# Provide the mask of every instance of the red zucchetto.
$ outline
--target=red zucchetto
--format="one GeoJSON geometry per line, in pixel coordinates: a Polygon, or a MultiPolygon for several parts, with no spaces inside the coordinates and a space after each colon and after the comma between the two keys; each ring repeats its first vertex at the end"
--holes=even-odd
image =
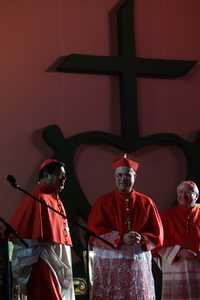
{"type": "Polygon", "coordinates": [[[41,170],[46,166],[51,163],[56,162],[58,162],[58,160],[54,159],[47,159],[43,161],[39,167],[39,170],[41,170]]]}

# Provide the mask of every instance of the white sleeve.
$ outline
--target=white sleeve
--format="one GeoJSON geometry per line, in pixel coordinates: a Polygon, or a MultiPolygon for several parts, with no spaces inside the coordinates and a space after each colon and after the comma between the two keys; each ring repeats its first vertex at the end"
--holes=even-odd
{"type": "Polygon", "coordinates": [[[164,260],[168,262],[170,264],[172,264],[174,261],[177,255],[181,248],[181,246],[180,245],[176,245],[174,246],[162,248],[163,249],[159,250],[159,255],[161,256],[162,260],[164,260]]]}

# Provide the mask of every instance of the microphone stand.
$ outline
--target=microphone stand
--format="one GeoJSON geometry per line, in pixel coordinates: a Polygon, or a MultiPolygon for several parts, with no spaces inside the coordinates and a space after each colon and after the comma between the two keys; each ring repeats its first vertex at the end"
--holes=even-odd
{"type": "MultiPolygon", "coordinates": [[[[67,216],[61,212],[60,212],[52,207],[42,200],[38,198],[29,192],[24,189],[19,185],[15,183],[16,184],[11,183],[9,179],[7,177],[7,179],[12,186],[30,197],[48,208],[64,218],[67,219],[67,216]]],[[[113,244],[97,235],[97,234],[89,229],[83,225],[73,220],[70,220],[72,224],[76,225],[89,234],[89,235],[94,237],[100,240],[104,243],[111,247],[111,248],[115,248],[113,245],[113,244]]],[[[10,229],[11,226],[8,224],[10,229]]],[[[7,175],[10,176],[12,175],[7,175]]],[[[16,236],[16,231],[15,234],[16,236]]],[[[14,230],[13,228],[12,230],[14,230]]]]}
{"type": "MultiPolygon", "coordinates": [[[[3,268],[5,268],[5,264],[4,262],[2,266],[2,261],[1,264],[0,269],[1,285],[3,284],[4,288],[3,287],[3,292],[5,295],[6,299],[11,300],[12,300],[12,272],[10,252],[8,242],[7,243],[6,250],[7,254],[3,253],[3,262],[5,258],[6,260],[6,270],[3,268]],[[3,275],[2,273],[3,270],[3,275]],[[5,288],[5,292],[4,290],[5,288]]],[[[4,225],[6,229],[4,231],[2,241],[3,241],[9,240],[8,239],[9,234],[11,234],[21,242],[24,246],[28,248],[29,247],[28,245],[15,230],[13,227],[2,218],[0,216],[0,222],[4,225]]]]}
{"type": "MultiPolygon", "coordinates": [[[[12,185],[11,186],[17,189],[23,193],[27,195],[36,201],[45,206],[59,215],[66,219],[67,219],[67,216],[55,209],[42,200],[38,198],[29,192],[24,189],[19,185],[16,182],[15,176],[9,175],[7,177],[8,182],[12,185]]],[[[113,249],[115,249],[114,245],[113,244],[97,235],[97,234],[81,224],[73,220],[70,220],[71,223],[77,226],[87,233],[90,235],[88,236],[92,236],[101,241],[105,244],[109,246],[113,249]]],[[[88,240],[87,242],[86,261],[86,273],[88,288],[88,293],[87,291],[88,297],[89,300],[89,288],[90,284],[89,275],[89,259],[88,240]]]]}
{"type": "Polygon", "coordinates": [[[6,239],[9,234],[13,234],[25,247],[29,247],[28,245],[20,236],[10,224],[6,222],[3,218],[0,217],[0,222],[3,223],[6,228],[5,232],[4,233],[6,237],[6,239]]]}

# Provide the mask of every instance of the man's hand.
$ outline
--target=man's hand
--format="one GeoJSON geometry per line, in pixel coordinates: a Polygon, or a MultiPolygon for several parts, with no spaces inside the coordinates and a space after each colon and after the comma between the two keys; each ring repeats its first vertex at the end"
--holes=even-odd
{"type": "Polygon", "coordinates": [[[124,244],[129,245],[140,244],[142,240],[142,235],[134,231],[131,231],[129,232],[125,234],[124,233],[123,240],[124,244]]]}
{"type": "Polygon", "coordinates": [[[189,260],[197,258],[197,253],[189,249],[181,249],[178,254],[178,257],[184,259],[189,260]]]}
{"type": "Polygon", "coordinates": [[[69,288],[69,287],[72,283],[72,272],[70,266],[68,268],[64,267],[61,267],[57,273],[59,280],[60,283],[62,287],[66,289],[69,288]]]}

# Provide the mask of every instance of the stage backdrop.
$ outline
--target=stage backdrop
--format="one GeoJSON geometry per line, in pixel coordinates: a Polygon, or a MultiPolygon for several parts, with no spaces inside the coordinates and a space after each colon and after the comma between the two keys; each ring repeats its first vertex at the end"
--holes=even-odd
{"type": "MultiPolygon", "coordinates": [[[[109,13],[117,4],[118,0],[62,0],[22,1],[1,1],[0,8],[1,25],[0,30],[1,45],[0,58],[0,91],[1,157],[0,180],[1,202],[0,216],[8,219],[20,201],[21,195],[10,187],[5,178],[9,174],[15,175],[18,183],[30,190],[34,184],[35,174],[42,160],[53,155],[53,151],[45,143],[41,136],[42,128],[56,123],[66,137],[86,131],[98,130],[120,135],[120,115],[118,77],[105,75],[65,74],[45,71],[59,56],[75,53],[99,55],[117,55],[115,24],[110,22],[109,13]]],[[[136,53],[138,57],[169,59],[200,60],[200,42],[199,38],[200,18],[200,2],[196,0],[187,1],[135,0],[134,22],[133,27],[135,31],[136,53]]],[[[187,76],[173,80],[166,80],[147,78],[137,79],[138,93],[138,109],[139,131],[141,136],[163,132],[175,133],[192,143],[200,126],[199,112],[200,108],[200,69],[197,65],[187,76]]],[[[182,152],[175,147],[158,147],[152,146],[136,152],[132,157],[141,162],[136,184],[136,189],[152,196],[161,210],[170,206],[174,202],[176,185],[186,177],[186,162],[182,152]]],[[[110,146],[81,146],[75,156],[75,165],[81,187],[91,204],[99,195],[113,189],[113,179],[111,163],[114,157],[121,155],[120,151],[110,146]]]]}

